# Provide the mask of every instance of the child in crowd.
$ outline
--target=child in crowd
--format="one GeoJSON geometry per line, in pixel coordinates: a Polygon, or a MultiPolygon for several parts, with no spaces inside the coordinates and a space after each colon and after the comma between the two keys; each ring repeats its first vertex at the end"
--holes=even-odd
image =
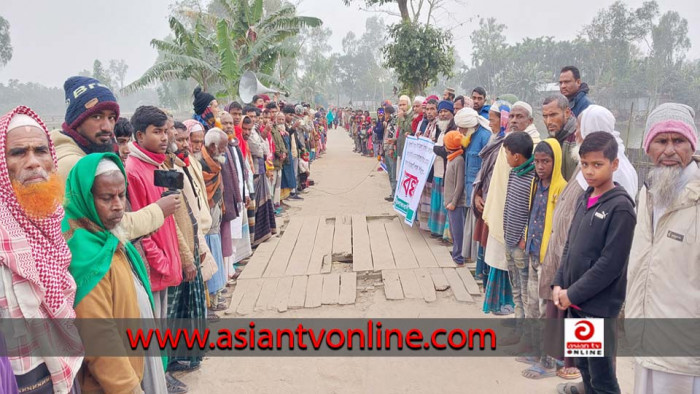
{"type": "Polygon", "coordinates": [[[122,117],[118,119],[114,127],[114,132],[118,145],[118,151],[121,161],[125,164],[130,152],[128,144],[131,140],[131,138],[134,133],[134,129],[128,119],[122,117]]]}
{"type": "MultiPolygon", "coordinates": [[[[526,319],[540,319],[544,317],[545,305],[539,295],[539,273],[541,262],[544,258],[552,229],[553,212],[559,196],[567,183],[561,172],[562,152],[559,142],[554,138],[549,138],[539,143],[534,149],[534,161],[536,177],[533,181],[530,194],[530,212],[526,235],[525,251],[529,258],[528,285],[526,290],[528,295],[528,301],[525,315],[526,319]]],[[[527,362],[536,363],[523,372],[523,376],[533,379],[554,376],[555,368],[555,361],[540,350],[542,334],[539,326],[533,324],[528,327],[528,334],[536,356],[527,357],[527,362]]]]}
{"type": "MultiPolygon", "coordinates": [[[[579,150],[581,170],[589,186],[578,202],[562,257],[562,262],[556,274],[553,284],[553,300],[558,309],[567,310],[567,316],[573,318],[617,318],[625,299],[626,289],[627,267],[636,221],[634,202],[624,188],[613,182],[613,173],[618,167],[618,145],[613,135],[606,132],[593,132],[585,138],[579,150]]],[[[615,373],[614,360],[616,342],[614,321],[606,320],[604,327],[604,357],[576,358],[575,362],[582,376],[585,392],[621,392],[615,373]]]]}
{"type": "Polygon", "coordinates": [[[461,142],[463,136],[459,131],[454,130],[447,133],[443,139],[444,146],[447,152],[447,166],[444,181],[444,202],[447,212],[453,240],[452,258],[455,263],[460,266],[464,264],[464,258],[462,255],[462,249],[463,231],[465,222],[466,214],[465,170],[464,157],[461,142]]]}
{"type": "Polygon", "coordinates": [[[529,216],[530,190],[535,175],[532,138],[526,132],[511,132],[505,139],[503,145],[505,149],[507,161],[511,169],[509,177],[506,195],[504,215],[504,226],[506,257],[515,306],[515,318],[519,320],[516,326],[515,336],[506,338],[504,345],[509,345],[519,342],[522,331],[522,320],[525,316],[524,310],[527,306],[528,261],[525,249],[525,231],[529,216]]]}
{"type": "Polygon", "coordinates": [[[304,151],[301,156],[299,163],[299,174],[300,186],[301,190],[305,189],[309,186],[307,182],[310,172],[310,164],[309,160],[310,156],[308,152],[304,151]]]}

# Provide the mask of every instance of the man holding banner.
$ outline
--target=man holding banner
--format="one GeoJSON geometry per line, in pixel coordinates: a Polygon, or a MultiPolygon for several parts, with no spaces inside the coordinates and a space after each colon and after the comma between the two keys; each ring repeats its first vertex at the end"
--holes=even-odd
{"type": "Polygon", "coordinates": [[[408,135],[406,138],[404,149],[401,159],[399,177],[396,184],[395,191],[394,207],[395,211],[405,218],[405,223],[412,226],[416,218],[420,198],[436,156],[433,151],[434,144],[431,140],[408,135]]]}

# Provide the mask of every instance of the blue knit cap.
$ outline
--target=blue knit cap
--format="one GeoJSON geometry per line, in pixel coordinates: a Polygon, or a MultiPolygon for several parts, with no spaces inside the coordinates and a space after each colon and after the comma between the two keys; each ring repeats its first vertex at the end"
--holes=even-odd
{"type": "Polygon", "coordinates": [[[93,78],[78,76],[68,78],[64,84],[65,97],[67,106],[65,118],[65,124],[70,128],[74,130],[87,118],[97,112],[104,110],[111,110],[115,112],[118,119],[120,110],[115,97],[109,88],[93,78]]]}
{"type": "Polygon", "coordinates": [[[438,103],[437,109],[439,113],[442,110],[447,110],[454,114],[454,105],[452,101],[447,100],[443,100],[438,103]]]}

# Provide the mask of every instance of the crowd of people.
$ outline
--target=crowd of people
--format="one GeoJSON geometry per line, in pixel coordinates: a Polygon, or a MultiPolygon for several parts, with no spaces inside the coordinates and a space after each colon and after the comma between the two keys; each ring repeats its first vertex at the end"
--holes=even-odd
{"type": "Polygon", "coordinates": [[[120,347],[123,335],[116,325],[89,335],[83,328],[55,322],[59,319],[184,319],[194,328],[205,328],[208,321],[219,319],[215,312],[225,309],[224,296],[255,248],[278,232],[278,220],[287,204],[299,199],[314,182],[309,178],[312,163],[324,155],[327,138],[328,113],[323,108],[313,109],[307,104],[285,103],[262,94],[245,106],[235,101],[221,108],[215,97],[199,88],[194,90],[193,117],[180,121],[156,106],[140,106],[129,119],[120,117],[120,107],[110,88],[89,77],[70,77],[64,85],[67,108],[62,128],[49,132],[37,114],[23,105],[4,115],[0,121],[0,311],[3,318],[40,319],[41,342],[27,328],[5,335],[9,358],[0,359],[0,392],[64,393],[83,392],[185,393],[189,388],[172,374],[199,369],[203,357],[148,352],[151,357],[116,357],[78,356],[82,350],[104,343],[120,347]],[[72,349],[56,356],[45,349],[72,349]]]}
{"type": "MultiPolygon", "coordinates": [[[[696,151],[698,136],[692,107],[666,102],[648,114],[643,147],[653,165],[641,191],[636,170],[627,157],[611,111],[591,102],[576,66],[560,70],[560,92],[540,103],[547,136],[543,141],[534,124],[534,107],[510,94],[491,95],[477,87],[466,98],[447,88],[441,97],[399,97],[397,107],[387,100],[375,115],[346,108],[312,109],[309,105],[285,103],[262,94],[246,105],[233,101],[222,109],[214,96],[198,87],[194,92],[193,117],[180,121],[158,106],[140,106],[129,119],[121,118],[119,104],[110,89],[92,78],[71,77],[64,84],[67,106],[63,127],[50,132],[33,110],[21,105],[0,118],[0,306],[2,317],[33,323],[30,329],[4,332],[8,357],[0,357],[1,392],[119,392],[180,393],[188,390],[172,373],[200,369],[202,356],[164,354],[151,350],[142,356],[118,357],[80,356],[82,349],[107,343],[119,346],[122,333],[112,326],[95,335],[80,335],[82,328],[57,322],[78,318],[117,319],[185,319],[197,329],[218,318],[228,283],[235,280],[253,249],[276,234],[282,211],[314,184],[309,177],[312,163],[324,155],[329,127],[345,126],[355,142],[355,152],[379,158],[388,175],[392,201],[407,135],[432,140],[436,158],[419,202],[419,228],[437,239],[452,243],[452,257],[457,267],[473,260],[477,277],[484,285],[483,312],[516,317],[513,334],[498,344],[515,346],[518,361],[531,365],[522,371],[525,378],[538,379],[556,375],[568,380],[582,378],[581,384],[559,384],[559,392],[620,392],[613,353],[600,358],[564,358],[557,341],[524,323],[525,318],[559,321],[565,317],[618,317],[623,307],[626,318],[698,318],[697,263],[700,259],[700,171],[696,151]],[[65,349],[64,354],[46,354],[45,347],[65,349]],[[689,299],[680,303],[678,293],[689,299]]],[[[700,387],[697,358],[637,357],[634,391],[642,393],[688,393],[700,387]]],[[[614,327],[607,327],[606,343],[615,345],[614,327]]]]}
{"type": "MultiPolygon", "coordinates": [[[[355,144],[355,153],[378,157],[388,175],[391,194],[385,200],[393,202],[406,136],[411,135],[432,140],[436,157],[420,200],[418,220],[421,229],[434,238],[452,243],[452,259],[457,266],[475,261],[476,277],[484,286],[483,313],[514,316],[517,320],[512,335],[499,341],[500,346],[513,346],[518,361],[529,365],[521,374],[531,380],[555,376],[583,382],[558,384],[559,393],[620,393],[613,353],[601,358],[563,358],[563,337],[547,335],[527,324],[525,319],[617,318],[624,307],[627,318],[699,318],[698,311],[675,300],[679,293],[688,294],[696,306],[700,298],[700,287],[693,275],[700,260],[700,244],[694,230],[700,225],[700,157],[695,156],[698,134],[691,106],[665,102],[650,112],[646,123],[643,148],[653,165],[641,191],[637,172],[625,154],[625,148],[610,110],[592,103],[577,67],[567,66],[560,70],[559,93],[545,98],[540,107],[548,138],[542,139],[535,125],[533,106],[510,94],[493,95],[490,101],[484,88],[474,88],[470,97],[456,96],[454,89],[446,88],[442,97],[400,96],[396,107],[386,100],[373,120],[368,111],[346,109],[339,116],[355,144]]],[[[697,359],[638,357],[635,375],[635,393],[687,393],[700,391],[700,380],[697,359]]],[[[604,340],[614,349],[615,335],[609,332],[604,340]]]]}

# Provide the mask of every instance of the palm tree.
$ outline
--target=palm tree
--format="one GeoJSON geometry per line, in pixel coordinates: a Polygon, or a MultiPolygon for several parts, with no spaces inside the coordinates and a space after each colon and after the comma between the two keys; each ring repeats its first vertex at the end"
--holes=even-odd
{"type": "Polygon", "coordinates": [[[176,18],[172,16],[169,21],[175,39],[168,40],[153,39],[150,44],[158,50],[159,56],[155,64],[138,79],[122,89],[123,93],[129,93],[159,81],[185,80],[191,78],[205,90],[221,89],[216,93],[220,98],[237,96],[240,77],[247,70],[253,71],[264,84],[282,85],[272,74],[279,60],[286,57],[292,58],[298,53],[285,44],[286,40],[299,34],[301,28],[320,26],[323,22],[317,18],[296,15],[296,8],[288,3],[267,14],[263,10],[263,0],[216,0],[210,8],[211,12],[190,12],[186,10],[179,14],[194,21],[190,30],[176,18]]]}
{"type": "Polygon", "coordinates": [[[168,21],[175,38],[162,40],[156,39],[151,40],[151,45],[158,50],[159,56],[154,65],[150,68],[138,79],[122,89],[122,93],[129,93],[145,87],[157,81],[171,81],[192,78],[206,90],[213,84],[220,81],[221,67],[215,38],[200,18],[196,19],[193,28],[189,31],[176,17],[171,17],[168,21]]]}
{"type": "Polygon", "coordinates": [[[263,83],[280,85],[279,80],[272,75],[278,62],[282,58],[292,58],[297,55],[297,51],[285,44],[286,40],[299,34],[303,27],[314,27],[321,26],[322,22],[319,18],[296,15],[296,8],[290,4],[284,4],[278,9],[265,14],[263,6],[263,0],[216,0],[215,4],[221,9],[228,28],[230,41],[238,54],[238,63],[241,70],[253,70],[263,83]]]}

